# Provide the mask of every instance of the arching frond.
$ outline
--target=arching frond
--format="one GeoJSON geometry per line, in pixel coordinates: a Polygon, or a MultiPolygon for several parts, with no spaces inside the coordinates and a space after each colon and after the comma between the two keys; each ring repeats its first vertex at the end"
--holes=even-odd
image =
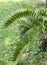
{"type": "Polygon", "coordinates": [[[15,13],[7,19],[4,26],[7,27],[8,26],[17,19],[22,17],[31,16],[33,15],[34,11],[33,9],[29,10],[26,10],[21,12],[15,13]]]}

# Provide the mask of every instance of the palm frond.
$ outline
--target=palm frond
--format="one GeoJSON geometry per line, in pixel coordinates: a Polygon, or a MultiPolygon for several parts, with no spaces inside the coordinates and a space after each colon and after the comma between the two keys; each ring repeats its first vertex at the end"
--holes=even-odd
{"type": "Polygon", "coordinates": [[[17,45],[17,48],[15,49],[15,52],[14,52],[13,59],[14,61],[17,61],[21,53],[28,45],[32,45],[34,43],[34,41],[36,41],[36,39],[35,38],[37,37],[38,34],[37,32],[39,32],[39,29],[37,27],[34,26],[34,27],[27,32],[27,36],[25,36],[24,38],[22,38],[22,40],[21,39],[19,45],[17,45]],[[33,43],[30,43],[30,41],[33,42],[33,43]],[[36,35],[36,37],[34,37],[36,35]],[[34,30],[34,29],[36,29],[34,30]],[[31,36],[30,35],[31,34],[31,36]],[[31,40],[29,41],[29,40],[31,40]],[[33,41],[33,40],[35,40],[33,41]],[[30,33],[29,33],[30,32],[30,33]],[[28,35],[29,35],[29,36],[28,35]],[[33,35],[33,36],[32,35],[33,35]],[[31,37],[32,36],[32,37],[31,37]]]}
{"type": "Polygon", "coordinates": [[[13,22],[17,19],[23,17],[32,16],[34,12],[32,8],[31,10],[26,10],[21,12],[15,13],[7,19],[4,26],[7,27],[13,22]]]}

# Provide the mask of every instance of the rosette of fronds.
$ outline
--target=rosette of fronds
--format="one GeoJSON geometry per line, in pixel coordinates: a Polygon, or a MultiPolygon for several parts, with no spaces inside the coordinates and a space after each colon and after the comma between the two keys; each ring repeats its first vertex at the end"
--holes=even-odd
{"type": "Polygon", "coordinates": [[[30,65],[45,65],[43,64],[47,65],[46,61],[47,63],[47,13],[45,8],[40,9],[36,9],[32,7],[27,6],[29,7],[26,6],[28,5],[24,6],[25,10],[18,12],[20,11],[16,12],[5,21],[4,28],[6,28],[10,26],[12,24],[13,24],[14,21],[17,22],[15,21],[19,22],[20,26],[19,25],[19,30],[20,34],[19,35],[20,37],[18,43],[16,44],[16,48],[14,54],[13,55],[13,59],[11,60],[15,61],[14,64],[15,65],[27,65],[25,64],[30,65]]]}

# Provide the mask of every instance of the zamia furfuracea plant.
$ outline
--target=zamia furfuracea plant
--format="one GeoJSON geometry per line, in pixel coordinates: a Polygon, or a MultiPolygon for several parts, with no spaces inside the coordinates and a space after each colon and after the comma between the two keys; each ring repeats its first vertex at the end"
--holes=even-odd
{"type": "Polygon", "coordinates": [[[17,41],[17,46],[13,55],[12,60],[13,62],[14,60],[14,65],[27,65],[25,64],[30,65],[47,65],[47,12],[46,8],[42,8],[41,10],[41,8],[39,9],[35,8],[31,6],[31,7],[26,5],[25,7],[24,5],[24,10],[18,11],[11,15],[5,22],[3,27],[5,28],[3,29],[7,28],[6,29],[12,24],[14,24],[12,23],[17,21],[20,25],[19,28],[19,34],[20,32],[19,37],[20,37],[18,43],[17,41]]]}

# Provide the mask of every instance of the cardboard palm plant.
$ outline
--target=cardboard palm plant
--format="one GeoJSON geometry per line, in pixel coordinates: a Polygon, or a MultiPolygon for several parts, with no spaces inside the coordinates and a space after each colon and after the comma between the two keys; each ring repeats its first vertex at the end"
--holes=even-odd
{"type": "Polygon", "coordinates": [[[14,65],[27,65],[25,64],[30,65],[45,65],[43,64],[47,65],[47,13],[45,8],[40,9],[34,8],[31,6],[26,5],[24,6],[23,6],[22,10],[23,8],[23,10],[16,12],[11,16],[7,19],[4,25],[4,28],[8,28],[12,23],[13,25],[14,20],[15,21],[19,22],[20,26],[19,27],[19,33],[20,31],[19,37],[20,37],[18,42],[17,45],[17,46],[13,55],[13,57],[12,61],[16,61],[14,63],[14,65]]]}

